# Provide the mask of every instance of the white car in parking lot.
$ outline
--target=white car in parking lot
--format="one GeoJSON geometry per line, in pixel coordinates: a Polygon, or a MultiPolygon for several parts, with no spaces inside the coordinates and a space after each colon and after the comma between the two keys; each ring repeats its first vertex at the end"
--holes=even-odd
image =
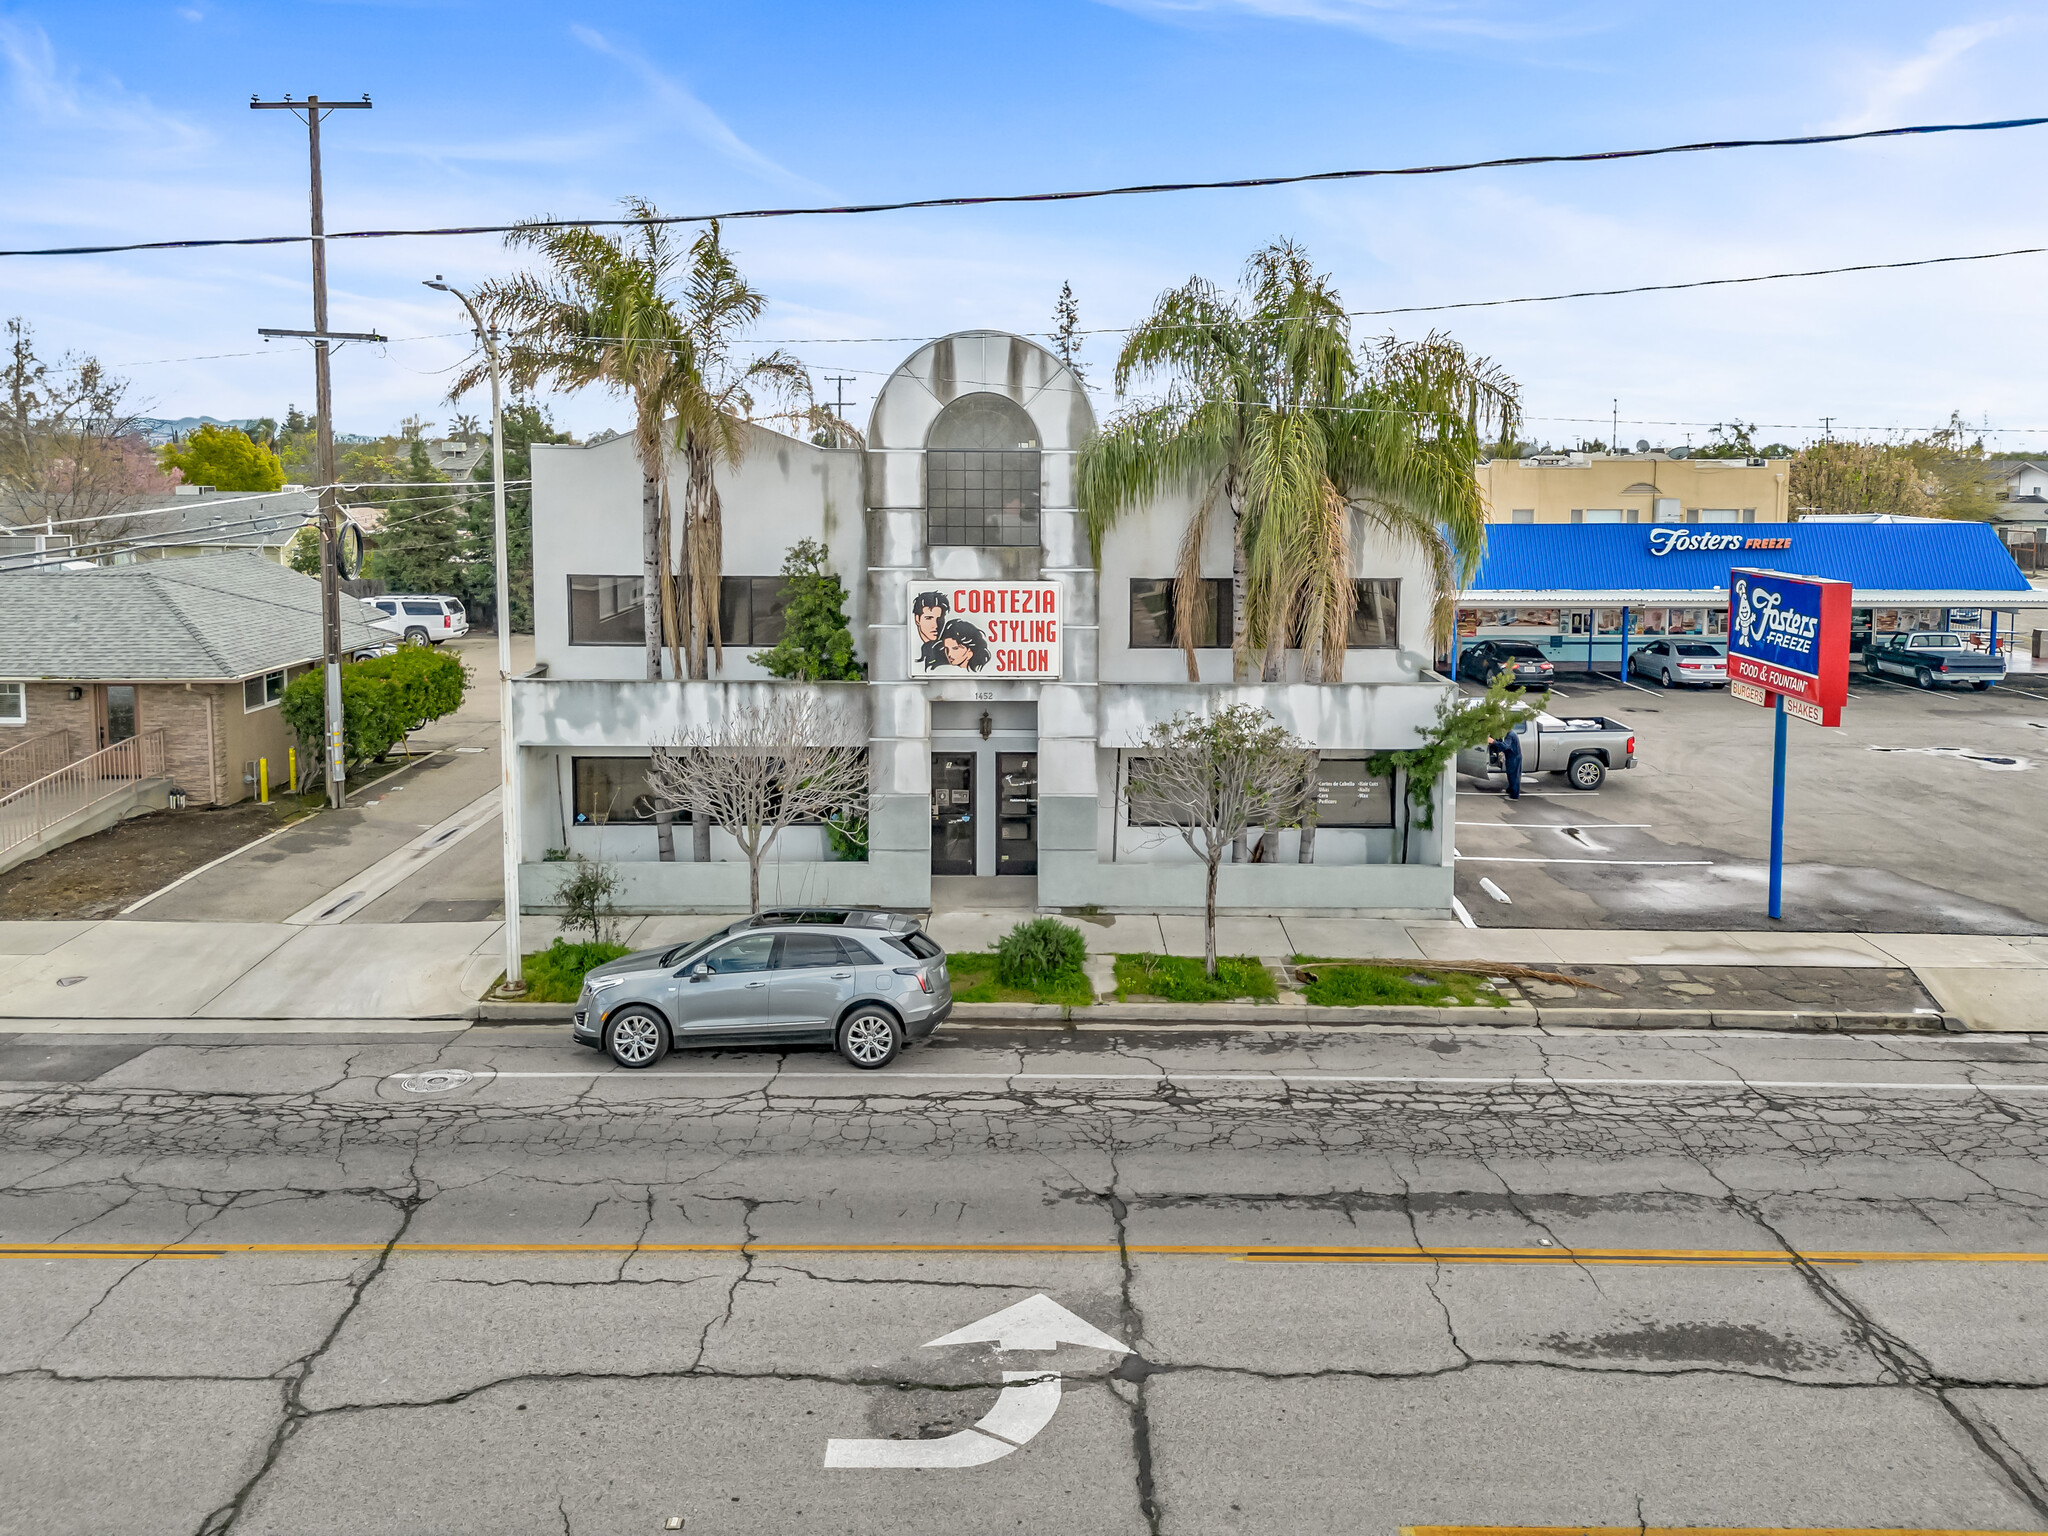
{"type": "Polygon", "coordinates": [[[411,644],[440,643],[468,634],[469,626],[465,610],[459,599],[444,595],[387,594],[362,600],[366,619],[373,627],[394,634],[411,644]]]}
{"type": "Polygon", "coordinates": [[[1680,686],[1725,686],[1727,682],[1726,653],[1722,647],[1711,642],[1685,639],[1669,639],[1655,642],[1633,652],[1630,658],[1630,670],[1637,675],[1655,679],[1665,688],[1680,686]]]}

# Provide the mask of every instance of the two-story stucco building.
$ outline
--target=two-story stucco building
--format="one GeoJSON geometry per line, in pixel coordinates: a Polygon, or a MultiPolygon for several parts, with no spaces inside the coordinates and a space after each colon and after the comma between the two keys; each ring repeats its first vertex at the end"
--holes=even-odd
{"type": "Polygon", "coordinates": [[[742,463],[717,471],[723,507],[723,662],[708,681],[645,680],[640,469],[630,440],[534,447],[535,671],[514,684],[524,904],[546,911],[561,873],[545,849],[611,861],[625,879],[619,905],[634,912],[745,909],[748,873],[730,836],[714,828],[709,865],[693,862],[691,828],[676,826],[672,860],[661,859],[646,768],[653,750],[787,688],[746,658],[780,636],[781,562],[798,538],[821,540],[842,583],[867,681],[822,685],[869,754],[868,857],[835,859],[823,826],[789,830],[762,875],[765,902],[858,902],[920,911],[934,902],[1125,910],[1199,909],[1203,882],[1180,837],[1134,813],[1126,793],[1131,760],[1155,722],[1244,700],[1262,707],[1320,753],[1318,831],[1306,863],[1295,831],[1277,832],[1264,859],[1224,867],[1219,905],[1239,911],[1447,913],[1451,903],[1449,774],[1436,787],[1435,830],[1411,827],[1403,862],[1393,786],[1364,772],[1370,752],[1415,745],[1450,685],[1429,667],[1432,591],[1427,563],[1360,524],[1353,532],[1359,602],[1339,681],[1303,683],[1297,650],[1281,683],[1231,683],[1228,527],[1219,517],[1202,561],[1204,625],[1194,683],[1173,632],[1172,575],[1194,500],[1170,495],[1117,524],[1094,559],[1076,507],[1075,456],[1096,425],[1086,394],[1055,355],[1015,335],[971,331],[924,345],[889,377],[873,407],[865,449],[821,447],[757,427],[742,463]]]}
{"type": "Polygon", "coordinates": [[[1783,522],[1789,520],[1788,489],[1789,460],[1778,458],[1706,458],[1679,449],[1620,453],[1574,451],[1524,458],[1483,459],[1476,470],[1491,522],[1507,524],[1706,523],[1783,522]]]}

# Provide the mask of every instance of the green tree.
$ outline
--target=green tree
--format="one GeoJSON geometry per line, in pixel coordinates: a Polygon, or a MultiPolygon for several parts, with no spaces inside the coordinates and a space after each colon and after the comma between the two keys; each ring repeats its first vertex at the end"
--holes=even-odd
{"type": "MultiPolygon", "coordinates": [[[[349,766],[383,757],[394,745],[425,724],[458,708],[470,680],[462,661],[452,654],[407,648],[391,655],[342,664],[343,758],[349,766]]],[[[316,666],[288,685],[281,703],[284,720],[300,738],[309,764],[320,761],[319,745],[325,728],[324,671],[316,666]]]]}
{"type": "MultiPolygon", "coordinates": [[[[508,579],[512,632],[533,633],[532,499],[530,481],[533,444],[572,442],[570,434],[557,430],[545,407],[529,399],[515,397],[504,409],[508,579]]],[[[473,620],[496,624],[494,512],[491,493],[492,457],[488,452],[472,470],[463,513],[464,536],[470,560],[460,568],[461,596],[473,620]]]]}
{"type": "Polygon", "coordinates": [[[829,569],[828,552],[822,543],[806,538],[791,547],[782,566],[785,631],[777,646],[748,658],[779,678],[791,678],[807,682],[862,679],[866,673],[857,659],[845,609],[847,593],[838,576],[829,569]]]}
{"type": "Polygon", "coordinates": [[[1794,514],[1887,514],[1905,516],[1930,516],[1935,509],[1922,483],[1922,471],[1911,453],[1900,446],[1849,440],[1827,440],[1804,447],[1791,461],[1788,479],[1789,501],[1794,514]]]}
{"type": "Polygon", "coordinates": [[[1437,582],[1435,628],[1448,635],[1451,597],[1476,569],[1484,538],[1484,506],[1472,466],[1488,439],[1512,439],[1520,417],[1517,391],[1501,371],[1438,333],[1414,344],[1387,338],[1354,350],[1340,296],[1299,247],[1283,240],[1256,253],[1247,265],[1242,292],[1231,296],[1201,277],[1163,295],[1116,359],[1115,387],[1122,396],[1135,378],[1158,378],[1158,400],[1124,409],[1081,450],[1078,497],[1098,560],[1103,537],[1116,522],[1167,490],[1186,489],[1197,497],[1197,511],[1182,539],[1176,598],[1189,678],[1196,679],[1200,554],[1219,502],[1230,519],[1233,554],[1233,677],[1248,681],[1260,652],[1266,679],[1277,681],[1288,637],[1301,633],[1308,679],[1338,678],[1353,600],[1352,517],[1427,555],[1437,582]]]}
{"type": "Polygon", "coordinates": [[[1545,693],[1532,702],[1502,673],[1483,696],[1471,697],[1450,690],[1439,700],[1436,723],[1416,748],[1376,753],[1367,759],[1367,770],[1376,775],[1398,775],[1397,792],[1402,796],[1401,862],[1407,862],[1410,826],[1434,828],[1435,786],[1444,769],[1454,764],[1459,751],[1497,739],[1517,722],[1533,714],[1549,696],[1545,693]]]}
{"type": "Polygon", "coordinates": [[[166,473],[177,471],[186,484],[211,486],[220,491],[262,492],[279,490],[284,483],[283,466],[277,454],[255,442],[240,429],[216,426],[204,423],[181,444],[166,444],[159,452],[159,464],[166,473]]]}
{"type": "Polygon", "coordinates": [[[317,526],[309,522],[295,531],[286,548],[286,564],[294,571],[317,578],[321,573],[321,547],[317,526]]]}
{"type": "Polygon", "coordinates": [[[449,494],[426,489],[423,484],[447,479],[434,469],[423,442],[414,439],[396,478],[408,484],[361,493],[369,504],[381,507],[381,517],[372,535],[374,547],[366,563],[366,573],[400,592],[457,593],[469,560],[462,517],[455,499],[449,494]]]}

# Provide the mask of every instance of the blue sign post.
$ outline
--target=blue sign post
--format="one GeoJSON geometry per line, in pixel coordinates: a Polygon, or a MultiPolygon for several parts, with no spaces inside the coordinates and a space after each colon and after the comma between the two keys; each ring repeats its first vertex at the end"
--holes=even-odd
{"type": "Polygon", "coordinates": [[[1838,725],[1847,690],[1851,584],[1738,567],[1730,572],[1728,677],[1731,695],[1774,708],[1773,781],[1768,916],[1781,920],[1788,713],[1828,726],[1838,725]]]}

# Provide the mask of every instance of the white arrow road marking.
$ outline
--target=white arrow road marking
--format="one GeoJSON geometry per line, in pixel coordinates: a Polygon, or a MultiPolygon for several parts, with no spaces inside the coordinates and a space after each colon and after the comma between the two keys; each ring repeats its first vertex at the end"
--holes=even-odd
{"type": "Polygon", "coordinates": [[[1125,1346],[1041,1293],[1002,1310],[986,1318],[929,1342],[925,1347],[991,1342],[1003,1351],[1056,1349],[1063,1342],[1120,1353],[1130,1352],[1125,1346]]]}
{"type": "Polygon", "coordinates": [[[952,1468],[982,1465],[1011,1454],[1049,1424],[1059,1406],[1061,1391],[1058,1374],[1005,1371],[1004,1382],[1025,1384],[1004,1386],[993,1408],[971,1428],[934,1440],[828,1439],[824,1463],[825,1468],[952,1468]]]}
{"type": "MultiPolygon", "coordinates": [[[[933,1440],[828,1439],[824,1462],[825,1468],[949,1468],[978,1466],[1000,1459],[1027,1443],[1050,1423],[1060,1403],[1061,1387],[1057,1371],[1003,1371],[1004,1386],[991,1410],[971,1427],[933,1440]]],[[[1129,1353],[1128,1348],[1041,1293],[928,1343],[925,1347],[991,1342],[1002,1351],[1055,1350],[1064,1342],[1117,1353],[1129,1353]]]]}

